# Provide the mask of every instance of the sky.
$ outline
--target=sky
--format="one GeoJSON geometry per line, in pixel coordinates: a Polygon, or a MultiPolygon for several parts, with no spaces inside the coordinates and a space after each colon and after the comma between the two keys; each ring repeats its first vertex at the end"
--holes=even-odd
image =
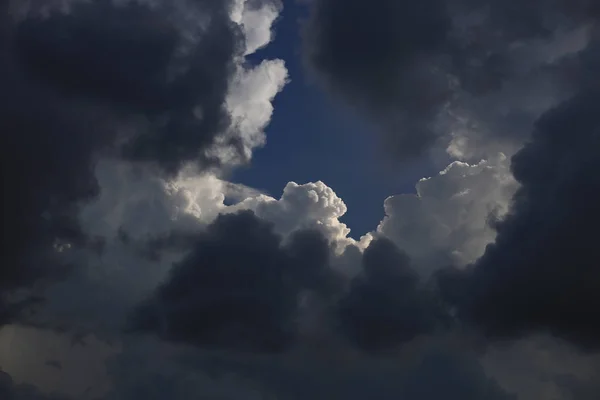
{"type": "MultiPolygon", "coordinates": [[[[289,81],[284,90],[273,100],[273,106],[277,109],[265,131],[269,145],[255,151],[251,165],[235,171],[233,179],[241,183],[259,188],[274,196],[279,196],[283,186],[290,181],[300,182],[324,181],[344,200],[350,210],[362,210],[358,212],[350,211],[341,218],[352,230],[351,236],[361,235],[375,228],[383,213],[382,200],[394,193],[414,192],[414,182],[423,176],[423,169],[428,169],[427,159],[420,162],[420,169],[400,167],[391,159],[381,159],[378,144],[369,139],[369,130],[374,128],[372,122],[357,116],[347,106],[335,102],[323,94],[313,76],[305,73],[301,44],[301,25],[308,17],[307,6],[293,1],[286,4],[274,26],[274,40],[265,48],[260,50],[252,57],[252,61],[267,58],[281,58],[285,60],[289,75],[289,81]]],[[[437,171],[430,167],[432,173],[437,171]]]]}
{"type": "Polygon", "coordinates": [[[43,400],[335,399],[469,400],[592,400],[600,394],[600,268],[598,248],[600,217],[600,75],[600,8],[594,0],[420,0],[0,0],[0,143],[3,195],[0,273],[0,400],[43,400]]]}

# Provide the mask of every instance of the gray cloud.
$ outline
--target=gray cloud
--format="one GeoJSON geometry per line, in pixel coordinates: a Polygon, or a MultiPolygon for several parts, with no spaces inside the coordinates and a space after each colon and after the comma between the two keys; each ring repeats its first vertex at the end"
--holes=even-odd
{"type": "Polygon", "coordinates": [[[15,383],[9,375],[0,369],[0,398],[8,400],[68,400],[64,397],[59,395],[47,395],[40,392],[34,387],[29,385],[20,385],[15,383]]]}
{"type": "Polygon", "coordinates": [[[532,123],[543,110],[568,95],[574,79],[567,74],[568,55],[578,51],[586,40],[585,27],[599,16],[596,3],[589,0],[574,2],[546,0],[526,3],[515,1],[493,1],[478,2],[458,0],[447,2],[432,0],[418,2],[389,0],[361,1],[316,0],[311,2],[311,15],[304,31],[304,52],[309,69],[328,90],[351,106],[363,111],[382,129],[384,145],[398,159],[410,159],[422,154],[436,144],[461,143],[464,148],[451,154],[462,158],[479,157],[481,141],[502,151],[512,150],[522,142],[532,123]]]}
{"type": "Polygon", "coordinates": [[[530,142],[513,157],[512,169],[515,177],[521,184],[514,197],[512,208],[507,217],[497,225],[498,237],[471,269],[463,273],[466,278],[458,300],[466,317],[477,323],[485,332],[493,337],[519,336],[537,331],[545,331],[569,340],[582,347],[598,349],[600,332],[593,321],[598,318],[600,281],[596,228],[600,221],[597,205],[600,198],[600,188],[595,177],[600,167],[600,158],[597,153],[599,142],[598,106],[599,94],[595,88],[581,94],[549,111],[538,121],[530,142]]]}
{"type": "MultiPolygon", "coordinates": [[[[207,152],[218,137],[232,128],[225,102],[229,81],[235,72],[234,59],[244,53],[244,37],[230,18],[232,3],[228,1],[164,2],[114,2],[100,0],[93,2],[71,2],[63,10],[58,3],[44,4],[44,13],[40,14],[35,2],[10,1],[2,3],[2,29],[0,33],[0,83],[4,89],[0,95],[0,120],[4,198],[0,296],[2,323],[15,318],[17,308],[12,303],[25,304],[14,294],[16,289],[36,285],[35,290],[42,289],[46,278],[62,277],[74,260],[72,250],[87,247],[102,249],[101,241],[84,233],[76,219],[82,204],[95,199],[100,190],[94,174],[95,163],[102,154],[116,154],[127,160],[158,165],[164,173],[174,174],[187,162],[210,168],[219,160],[207,152]],[[189,15],[197,16],[190,23],[189,15]]],[[[246,157],[234,134],[219,145],[238,150],[242,160],[246,157]]]]}
{"type": "Polygon", "coordinates": [[[333,92],[341,96],[351,104],[365,109],[376,118],[386,119],[384,123],[397,128],[406,124],[419,133],[414,135],[389,136],[393,148],[403,156],[408,156],[428,145],[435,139],[425,121],[433,118],[435,109],[447,99],[450,93],[449,81],[440,72],[427,67],[429,59],[428,54],[441,50],[451,23],[440,0],[428,0],[423,2],[379,1],[368,3],[361,1],[335,1],[316,1],[312,3],[312,16],[305,30],[305,51],[308,64],[333,92]],[[409,120],[406,114],[415,114],[416,118],[409,120]]]}
{"type": "Polygon", "coordinates": [[[428,334],[443,326],[444,312],[434,293],[429,291],[422,283],[416,271],[411,268],[409,257],[387,239],[380,238],[374,240],[365,251],[362,259],[363,273],[355,278],[350,289],[342,298],[339,305],[339,315],[342,331],[353,343],[366,350],[384,350],[408,342],[421,335],[428,334]]]}
{"type": "Polygon", "coordinates": [[[235,71],[234,58],[243,54],[245,45],[242,33],[230,17],[232,1],[168,2],[156,2],[154,8],[133,1],[118,5],[106,0],[90,3],[74,3],[67,14],[56,12],[44,19],[28,18],[20,22],[15,33],[15,49],[23,68],[35,79],[60,94],[84,102],[90,101],[109,112],[121,126],[120,131],[131,130],[122,147],[125,156],[133,160],[155,161],[170,172],[176,172],[183,162],[199,162],[205,157],[204,150],[213,143],[216,136],[230,128],[229,116],[224,104],[229,82],[235,71]],[[184,21],[181,12],[197,14],[199,20],[191,24],[184,21]],[[203,24],[200,16],[209,16],[203,24]]]}
{"type": "Polygon", "coordinates": [[[221,215],[202,232],[172,244],[191,248],[191,252],[182,261],[175,263],[166,280],[149,299],[142,304],[132,318],[132,330],[151,331],[168,340],[193,344],[202,347],[215,347],[264,352],[281,351],[304,339],[304,330],[317,329],[322,334],[336,336],[338,341],[346,340],[364,351],[378,351],[396,347],[419,336],[447,328],[449,320],[437,296],[411,267],[409,257],[386,238],[374,239],[362,255],[362,270],[356,277],[350,278],[333,269],[334,256],[332,245],[318,230],[297,230],[285,238],[274,231],[274,225],[257,217],[249,210],[233,214],[221,215]],[[306,315],[323,313],[317,321],[306,315]],[[312,292],[317,298],[304,296],[312,292]]]}
{"type": "Polygon", "coordinates": [[[329,250],[327,240],[319,233],[306,231],[293,234],[288,243],[283,243],[281,237],[273,231],[273,225],[258,218],[251,211],[243,211],[235,214],[221,215],[193,240],[191,253],[179,263],[175,264],[166,280],[157,290],[154,296],[138,310],[133,319],[132,329],[155,331],[166,339],[200,345],[263,351],[279,351],[287,347],[294,334],[294,319],[297,314],[298,297],[301,289],[321,289],[328,276],[329,250]]]}
{"type": "MultiPolygon", "coordinates": [[[[21,318],[40,298],[17,293],[19,288],[44,288],[44,278],[62,278],[81,253],[65,250],[87,247],[105,255],[103,262],[120,270],[103,278],[115,286],[93,280],[84,269],[54,288],[54,319],[72,321],[119,319],[163,277],[172,260],[139,261],[138,246],[144,250],[149,236],[153,250],[173,249],[182,260],[173,264],[171,272],[131,321],[135,328],[156,333],[162,340],[136,363],[116,362],[115,387],[108,399],[159,398],[187,399],[192,395],[263,397],[260,390],[293,399],[317,398],[512,399],[483,373],[477,361],[433,352],[399,373],[399,360],[373,356],[416,347],[415,339],[441,331],[449,320],[434,290],[412,267],[417,263],[404,253],[423,255],[439,250],[431,259],[472,261],[494,235],[483,216],[504,207],[514,184],[506,178],[506,163],[453,164],[441,177],[420,183],[421,194],[387,200],[387,217],[369,246],[349,240],[347,227],[339,221],[346,205],[321,182],[299,186],[290,182],[280,201],[259,195],[236,206],[256,211],[216,216],[226,211],[217,182],[207,182],[194,189],[161,179],[191,161],[205,168],[218,161],[205,153],[233,124],[224,105],[236,58],[247,50],[228,17],[229,1],[196,2],[76,3],[67,11],[0,22],[0,84],[8,90],[0,94],[0,130],[15,134],[3,135],[1,145],[5,206],[0,275],[0,325],[21,318]],[[260,384],[225,379],[215,383],[213,377],[162,365],[158,347],[189,343],[185,349],[200,363],[215,359],[196,352],[217,347],[225,370],[233,370],[260,384]],[[107,153],[127,161],[127,168],[104,171],[114,182],[102,187],[107,197],[99,196],[97,159],[107,153]],[[153,178],[133,186],[128,167],[138,162],[150,163],[153,178]],[[358,277],[342,274],[346,256],[358,263],[358,277]],[[115,234],[119,224],[126,225],[127,235],[99,240],[92,233],[115,234]],[[252,358],[236,350],[289,353],[252,358]],[[294,350],[320,359],[288,362],[294,350]],[[97,208],[80,214],[80,204],[101,198],[97,208]],[[342,347],[335,367],[319,362],[342,347]],[[412,234],[413,242],[438,241],[415,250],[403,236],[412,234]],[[180,20],[182,9],[198,12],[192,22],[180,20]],[[94,226],[84,233],[77,217],[94,226]],[[150,359],[156,371],[140,373],[150,359]],[[195,18],[204,11],[214,17],[209,21],[195,18]],[[345,368],[346,357],[361,360],[345,368]]],[[[334,21],[331,27],[313,30],[314,36],[344,34],[319,43],[333,52],[313,47],[310,54],[330,88],[384,123],[395,134],[388,137],[401,156],[417,154],[439,138],[434,121],[452,100],[452,112],[482,122],[477,138],[487,142],[487,122],[495,135],[527,126],[540,111],[578,88],[597,85],[595,43],[575,57],[573,47],[588,45],[584,24],[597,15],[590,2],[535,1],[535,8],[513,2],[488,2],[491,12],[469,14],[470,2],[456,2],[457,11],[430,0],[420,4],[374,2],[384,8],[316,0],[312,23],[334,21]],[[458,18],[474,18],[473,32],[458,32],[458,18]],[[357,39],[356,21],[376,21],[357,39]],[[485,114],[508,99],[516,101],[507,109],[485,114]],[[561,89],[566,90],[548,103],[535,101],[561,89]],[[409,125],[418,136],[393,136],[409,125]],[[350,24],[344,13],[362,16],[350,24]],[[357,57],[356,45],[372,57],[357,57]],[[564,48],[557,36],[566,29],[564,48]],[[519,101],[530,89],[537,94],[519,101]],[[557,86],[539,91],[549,82],[557,86]]],[[[492,338],[516,336],[546,330],[587,348],[597,348],[598,272],[594,269],[598,192],[594,174],[598,168],[597,92],[593,90],[549,111],[539,121],[529,143],[513,159],[512,169],[520,186],[508,217],[494,225],[499,237],[479,261],[465,271],[444,270],[442,289],[467,322],[474,322],[492,338]]],[[[8,399],[47,399],[1,375],[0,390],[8,399]]],[[[245,115],[245,106],[257,108],[257,119],[244,129],[259,132],[271,112],[268,94],[264,103],[241,105],[238,116],[245,115]]],[[[586,397],[596,389],[566,377],[559,382],[566,390],[586,397]]],[[[262,83],[262,78],[240,90],[243,103],[262,83]]],[[[269,31],[254,32],[253,46],[263,46],[269,31]]],[[[474,142],[456,151],[468,158],[474,142]]],[[[225,145],[241,151],[240,144],[234,139],[225,145]]],[[[265,11],[261,18],[270,21],[275,12],[265,11]]],[[[247,8],[260,9],[254,0],[247,8]]]]}
{"type": "Polygon", "coordinates": [[[351,358],[337,357],[327,360],[326,355],[333,353],[331,346],[312,349],[314,356],[286,354],[264,356],[173,347],[162,343],[137,341],[137,343],[111,363],[111,371],[115,377],[115,387],[108,399],[164,398],[183,399],[196,396],[209,398],[238,399],[273,398],[291,400],[311,398],[318,399],[382,399],[433,400],[444,396],[453,399],[479,400],[483,398],[503,400],[515,399],[487,376],[475,357],[467,352],[438,349],[434,346],[413,353],[413,357],[365,357],[351,358]]]}
{"type": "MultiPolygon", "coordinates": [[[[496,243],[489,246],[482,257],[467,271],[443,271],[440,277],[447,297],[463,303],[463,311],[491,336],[515,336],[537,331],[548,331],[582,345],[597,347],[600,333],[593,322],[597,317],[599,284],[594,229],[598,222],[595,208],[598,201],[595,174],[598,169],[597,80],[597,19],[600,15],[597,3],[587,0],[574,2],[542,0],[526,3],[515,1],[485,1],[417,2],[380,0],[376,2],[317,0],[311,3],[311,16],[305,30],[305,54],[310,68],[329,90],[365,112],[387,128],[384,140],[390,140],[401,158],[420,155],[442,136],[450,140],[449,154],[461,158],[478,157],[471,149],[497,150],[496,142],[516,140],[509,153],[526,143],[512,158],[511,171],[520,187],[513,197],[509,213],[504,220],[494,224],[497,234],[496,243]]],[[[388,219],[383,227],[389,233],[395,228],[388,219]]],[[[446,223],[444,237],[455,234],[446,223]]],[[[422,218],[441,221],[429,213],[422,218]]],[[[398,216],[405,224],[410,217],[398,216]]]]}

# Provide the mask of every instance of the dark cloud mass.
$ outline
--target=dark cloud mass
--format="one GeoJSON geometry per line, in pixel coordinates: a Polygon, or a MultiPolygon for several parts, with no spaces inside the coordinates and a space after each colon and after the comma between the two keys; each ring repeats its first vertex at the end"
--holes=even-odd
{"type": "Polygon", "coordinates": [[[229,18],[231,1],[207,0],[187,3],[188,11],[211,16],[207,27],[187,26],[182,19],[177,22],[178,13],[185,12],[169,2],[160,2],[152,9],[138,3],[132,2],[117,6],[107,0],[98,0],[90,4],[74,4],[68,14],[57,14],[46,19],[30,18],[20,23],[16,32],[16,50],[24,68],[35,78],[65,96],[91,102],[107,108],[123,127],[134,130],[124,146],[125,156],[134,160],[155,161],[170,172],[175,172],[183,162],[197,162],[205,155],[201,152],[211,144],[216,136],[229,128],[229,120],[224,103],[229,80],[234,72],[234,57],[242,55],[244,50],[244,40],[239,29],[229,18]]]}
{"type": "Polygon", "coordinates": [[[375,117],[385,119],[384,123],[399,126],[404,122],[413,123],[407,119],[409,114],[416,114],[420,124],[411,127],[420,133],[414,136],[399,136],[394,138],[394,150],[400,151],[402,156],[418,151],[434,139],[424,121],[433,119],[433,107],[443,103],[449,94],[449,88],[445,79],[439,72],[427,67],[430,53],[435,53],[443,45],[450,23],[444,9],[443,1],[427,0],[419,2],[378,0],[374,2],[325,0],[313,2],[312,17],[305,31],[305,50],[308,64],[333,92],[341,96],[351,104],[365,109],[375,117]],[[439,86],[428,85],[429,82],[439,82],[439,86]]]}
{"type": "MultiPolygon", "coordinates": [[[[511,170],[519,184],[508,215],[491,219],[498,235],[482,257],[463,269],[442,268],[427,281],[393,236],[413,235],[434,241],[460,243],[476,223],[464,213],[486,214],[474,199],[478,193],[491,198],[486,189],[445,207],[487,178],[468,169],[498,170],[500,163],[453,163],[442,174],[456,174],[450,181],[430,179],[431,185],[405,201],[430,202],[396,227],[392,226],[414,208],[391,210],[376,231],[353,243],[340,219],[347,208],[323,182],[301,186],[290,182],[280,200],[257,194],[230,208],[222,206],[230,183],[200,175],[161,185],[191,163],[203,171],[220,165],[214,146],[225,146],[242,161],[245,156],[226,104],[232,78],[239,78],[241,111],[250,120],[270,116],[272,98],[264,99],[262,79],[273,81],[268,69],[244,70],[245,38],[260,45],[281,5],[278,0],[248,0],[240,26],[230,20],[235,0],[184,0],[0,1],[0,167],[2,174],[3,200],[0,269],[0,330],[10,323],[26,323],[43,340],[51,328],[73,333],[82,314],[113,317],[128,328],[116,334],[115,351],[120,353],[108,366],[113,386],[107,399],[190,398],[196,393],[233,389],[229,398],[240,398],[236,386],[216,379],[222,368],[262,384],[288,399],[515,399],[485,374],[479,339],[512,339],[547,332],[587,349],[600,350],[600,234],[600,89],[597,27],[571,52],[554,48],[557,35],[594,24],[600,14],[597,0],[313,0],[304,35],[306,64],[328,90],[384,127],[384,144],[401,160],[421,155],[449,131],[439,116],[455,113],[475,124],[488,117],[499,135],[534,124],[526,145],[512,157],[511,170]],[[100,195],[96,164],[109,161],[128,166],[143,166],[139,186],[130,185],[132,174],[105,185],[108,199],[85,222],[111,214],[97,224],[105,237],[91,237],[79,224],[80,209],[100,195]],[[560,96],[542,116],[520,106],[519,94],[555,83],[560,96]],[[442,215],[457,209],[464,224],[447,223],[442,215]],[[30,317],[44,300],[48,314],[48,319],[30,317]],[[200,364],[201,373],[182,376],[183,371],[200,364]],[[60,310],[65,302],[78,302],[71,312],[60,310]],[[66,285],[46,288],[66,276],[66,285]],[[264,72],[256,81],[243,75],[264,72]],[[146,173],[154,178],[144,190],[146,173]],[[425,218],[425,228],[412,220],[425,218]]],[[[0,400],[60,400],[18,383],[0,369],[0,400]]],[[[74,332],[68,352],[95,346],[89,338],[103,336],[105,329],[94,323],[93,334],[74,332]]],[[[583,398],[597,389],[593,382],[579,390],[577,377],[566,374],[561,385],[583,398]]],[[[68,361],[49,357],[43,375],[72,369],[68,361]]],[[[418,250],[412,255],[415,265],[430,263],[418,250]]],[[[16,355],[10,367],[29,366],[16,355]]],[[[112,323],[106,336],[115,340],[112,323]]]]}
{"type": "MultiPolygon", "coordinates": [[[[479,117],[506,125],[506,119],[513,119],[513,124],[495,130],[495,135],[512,135],[524,125],[528,130],[531,121],[524,109],[516,109],[498,116],[491,115],[499,111],[477,110],[477,99],[494,95],[499,102],[494,108],[509,109],[520,88],[535,85],[545,91],[549,85],[568,85],[561,60],[553,60],[551,54],[539,55],[537,47],[545,40],[554,40],[558,35],[596,20],[599,14],[597,2],[591,0],[567,1],[560,0],[514,1],[427,0],[423,1],[387,0],[366,1],[360,0],[316,0],[311,3],[311,14],[304,31],[304,52],[308,67],[331,92],[347,103],[363,111],[384,129],[383,143],[398,159],[408,159],[420,155],[450,129],[442,122],[454,118],[453,114],[464,112],[465,105],[479,117]]],[[[479,126],[479,136],[484,134],[484,128],[479,126]]]]}
{"type": "MultiPolygon", "coordinates": [[[[549,332],[587,348],[600,346],[600,329],[596,322],[600,305],[600,271],[597,250],[600,190],[596,176],[600,168],[598,108],[600,97],[598,90],[598,2],[588,0],[486,1],[355,1],[315,0],[311,6],[311,15],[305,30],[305,54],[309,67],[330,91],[363,110],[387,128],[385,138],[401,158],[418,155],[453,126],[436,126],[445,110],[476,122],[469,128],[478,134],[509,135],[515,130],[531,137],[512,159],[512,172],[520,185],[507,218],[496,224],[497,238],[480,259],[466,270],[442,270],[437,277],[445,300],[459,305],[459,313],[492,337],[516,337],[536,332],[549,332]],[[543,102],[547,92],[557,97],[534,113],[528,110],[532,103],[543,102]],[[528,93],[539,94],[538,100],[519,101],[518,93],[528,93]],[[476,123],[489,116],[500,109],[490,127],[476,123]],[[563,34],[588,29],[589,33],[576,40],[563,34]],[[550,84],[559,90],[545,92],[550,84]]],[[[401,313],[402,317],[432,315],[416,306],[419,301],[402,301],[399,288],[411,279],[386,277],[376,289],[370,289],[369,248],[365,253],[365,275],[352,294],[367,299],[347,312],[358,336],[377,324],[353,322],[360,315],[371,322],[380,315],[386,315],[384,327],[392,332],[392,314],[385,314],[384,300],[397,306],[388,309],[397,311],[406,302],[415,313],[401,313]]],[[[399,338],[411,330],[399,329],[391,335],[399,338]]],[[[410,326],[426,326],[424,319],[410,326]]],[[[351,305],[353,296],[345,300],[351,305]]]]}
{"type": "Polygon", "coordinates": [[[235,214],[221,215],[195,241],[191,253],[182,261],[174,266],[166,282],[160,286],[153,297],[140,307],[133,319],[132,325],[134,329],[155,331],[166,339],[191,343],[196,345],[235,348],[243,350],[276,351],[284,349],[293,337],[298,298],[301,289],[316,289],[326,281],[329,249],[327,241],[318,232],[306,231],[295,233],[286,244],[274,231],[271,224],[258,218],[250,210],[235,214]]]}
{"type": "MultiPolygon", "coordinates": [[[[181,361],[174,369],[158,372],[157,367],[163,360],[129,356],[112,366],[119,395],[107,399],[161,399],[186,400],[191,397],[213,399],[270,399],[303,400],[307,399],[324,400],[361,400],[366,398],[376,400],[434,400],[441,399],[464,400],[515,400],[515,396],[508,393],[486,375],[485,371],[475,357],[464,353],[449,351],[427,351],[409,362],[410,367],[405,369],[403,364],[406,360],[365,357],[356,362],[351,361],[332,364],[318,360],[296,362],[286,357],[274,356],[270,357],[209,352],[187,348],[184,355],[179,357],[181,361]]],[[[320,353],[328,353],[329,349],[321,348],[320,353]]],[[[142,347],[140,353],[148,347],[142,347]]]]}
{"type": "Polygon", "coordinates": [[[53,277],[64,271],[69,262],[67,249],[90,244],[78,225],[76,217],[79,205],[94,198],[99,190],[94,174],[95,161],[104,152],[119,152],[126,160],[154,162],[168,173],[175,173],[183,163],[190,162],[206,165],[215,161],[207,158],[205,151],[217,137],[228,129],[229,121],[224,105],[228,81],[234,71],[233,58],[243,53],[244,43],[237,27],[229,19],[230,1],[206,0],[191,2],[153,2],[153,9],[141,2],[72,2],[69,11],[53,9],[42,15],[24,7],[41,3],[15,1],[0,3],[0,118],[3,201],[2,258],[0,262],[0,297],[2,324],[15,314],[12,306],[14,289],[29,286],[43,277],[53,277]],[[187,12],[210,17],[204,27],[187,26],[181,17],[187,12]]]}
{"type": "Polygon", "coordinates": [[[274,232],[271,224],[246,211],[238,214],[222,215],[194,241],[190,255],[175,265],[169,277],[152,298],[145,302],[133,316],[132,326],[135,330],[152,331],[169,340],[186,342],[202,346],[213,346],[263,351],[278,351],[292,343],[299,332],[298,319],[300,314],[301,294],[311,292],[318,294],[332,311],[327,315],[330,320],[320,322],[336,328],[337,333],[362,349],[368,351],[379,351],[407,342],[422,334],[431,333],[444,322],[443,310],[434,294],[423,285],[416,273],[410,266],[408,257],[387,239],[377,239],[366,250],[362,259],[363,273],[346,285],[343,278],[334,273],[329,262],[331,250],[326,239],[317,232],[308,230],[295,232],[286,241],[274,232]]]}
{"type": "Polygon", "coordinates": [[[592,89],[549,111],[538,121],[530,142],[513,157],[513,173],[522,186],[515,195],[511,212],[497,227],[498,236],[495,244],[489,246],[480,260],[460,278],[444,281],[452,288],[451,283],[455,284],[452,298],[461,305],[465,316],[475,322],[491,337],[519,336],[538,331],[546,331],[571,341],[585,348],[600,348],[600,328],[596,322],[600,316],[600,268],[597,227],[600,223],[600,182],[597,175],[600,170],[600,119],[600,92],[592,89]]]}
{"type": "Polygon", "coordinates": [[[345,335],[360,347],[367,350],[380,350],[409,341],[420,335],[433,332],[443,321],[443,311],[434,294],[423,286],[417,273],[411,268],[409,257],[387,239],[375,239],[365,251],[362,259],[363,273],[354,279],[351,288],[340,301],[339,308],[340,325],[345,335]]]}
{"type": "Polygon", "coordinates": [[[67,398],[59,395],[51,395],[43,394],[34,387],[29,385],[20,385],[14,382],[12,378],[6,373],[0,369],[0,398],[7,400],[67,400],[67,398]]]}

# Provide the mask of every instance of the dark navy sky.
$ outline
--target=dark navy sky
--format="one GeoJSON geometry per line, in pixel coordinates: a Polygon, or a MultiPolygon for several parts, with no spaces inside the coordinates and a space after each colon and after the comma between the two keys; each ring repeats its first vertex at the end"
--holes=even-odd
{"type": "Polygon", "coordinates": [[[286,182],[294,181],[300,184],[320,179],[333,189],[344,201],[348,207],[348,212],[342,219],[352,230],[351,236],[357,238],[368,231],[374,229],[383,216],[383,201],[389,195],[413,191],[416,180],[423,176],[423,166],[411,168],[412,172],[406,172],[405,168],[393,167],[383,161],[371,127],[348,110],[333,104],[318,86],[309,79],[304,72],[300,53],[299,20],[304,16],[305,8],[292,1],[286,3],[281,17],[275,26],[276,38],[268,47],[254,54],[256,60],[276,58],[284,59],[290,75],[291,81],[277,97],[274,102],[275,111],[270,125],[267,129],[267,145],[256,152],[250,166],[235,173],[234,180],[265,191],[278,199],[286,182]]]}

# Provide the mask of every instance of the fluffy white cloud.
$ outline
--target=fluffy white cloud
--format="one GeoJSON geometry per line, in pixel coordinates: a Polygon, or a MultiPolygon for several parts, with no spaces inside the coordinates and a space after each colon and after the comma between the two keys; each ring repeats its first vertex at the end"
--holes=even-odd
{"type": "Polygon", "coordinates": [[[266,0],[262,2],[255,2],[247,0],[236,0],[235,6],[232,15],[232,20],[241,25],[246,37],[246,54],[251,54],[271,42],[273,35],[272,25],[281,12],[282,6],[279,0],[266,0]]]}
{"type": "Polygon", "coordinates": [[[416,194],[405,194],[388,197],[384,204],[386,216],[377,228],[378,233],[389,238],[408,253],[423,273],[428,273],[436,268],[443,267],[450,263],[460,266],[472,262],[482,254],[486,245],[495,239],[495,231],[490,224],[491,220],[500,217],[507,212],[512,195],[516,189],[517,185],[509,169],[509,160],[501,153],[496,158],[482,161],[473,165],[458,161],[451,163],[448,167],[433,177],[421,179],[416,186],[416,194]]]}
{"type": "Polygon", "coordinates": [[[269,196],[263,195],[247,199],[239,203],[234,209],[252,209],[258,216],[274,223],[276,231],[285,236],[298,229],[316,229],[320,231],[334,244],[342,244],[348,240],[347,236],[350,232],[349,228],[338,219],[346,213],[347,208],[342,199],[337,196],[335,192],[321,181],[299,185],[294,182],[289,182],[284,189],[281,198],[277,200],[269,196]]]}
{"type": "MultiPolygon", "coordinates": [[[[237,70],[235,76],[229,83],[229,89],[226,102],[232,121],[232,126],[228,133],[218,138],[216,145],[208,152],[216,156],[226,164],[234,165],[251,159],[253,150],[264,145],[266,141],[264,130],[269,123],[273,112],[273,100],[289,81],[288,74],[284,61],[279,59],[269,60],[264,60],[256,66],[249,65],[243,56],[237,60],[237,70]],[[243,159],[239,160],[239,154],[230,147],[231,139],[239,143],[243,152],[243,159]]],[[[281,3],[277,0],[267,0],[258,2],[245,0],[236,0],[231,15],[232,20],[240,25],[245,36],[246,44],[246,56],[267,45],[273,39],[272,26],[282,9],[281,3]]]]}
{"type": "Polygon", "coordinates": [[[416,194],[401,194],[386,198],[384,205],[386,214],[375,232],[368,232],[358,242],[348,237],[350,230],[340,219],[347,211],[346,205],[333,190],[320,181],[301,185],[294,182],[288,183],[279,199],[264,195],[253,196],[223,211],[227,212],[250,208],[260,217],[273,222],[277,231],[285,236],[298,229],[313,228],[322,231],[333,245],[338,256],[332,261],[335,267],[353,274],[359,271],[361,252],[375,236],[382,235],[389,238],[412,257],[414,265],[426,275],[436,269],[449,265],[463,266],[476,260],[484,252],[485,246],[495,240],[494,220],[501,217],[508,211],[511,199],[518,185],[510,173],[510,160],[501,152],[496,157],[473,164],[457,161],[452,163],[435,176],[421,179],[416,186],[416,194]]]}
{"type": "MultiPolygon", "coordinates": [[[[238,66],[238,71],[234,79],[230,84],[229,94],[227,100],[228,108],[233,121],[233,127],[232,134],[237,135],[243,147],[245,159],[250,159],[254,149],[264,145],[266,141],[264,130],[271,118],[273,111],[272,100],[284,87],[288,80],[288,73],[283,60],[267,60],[254,67],[238,66]]],[[[217,145],[216,152],[227,162],[235,161],[232,154],[228,154],[228,148],[217,145]]],[[[223,142],[230,137],[222,137],[223,142]]]]}

